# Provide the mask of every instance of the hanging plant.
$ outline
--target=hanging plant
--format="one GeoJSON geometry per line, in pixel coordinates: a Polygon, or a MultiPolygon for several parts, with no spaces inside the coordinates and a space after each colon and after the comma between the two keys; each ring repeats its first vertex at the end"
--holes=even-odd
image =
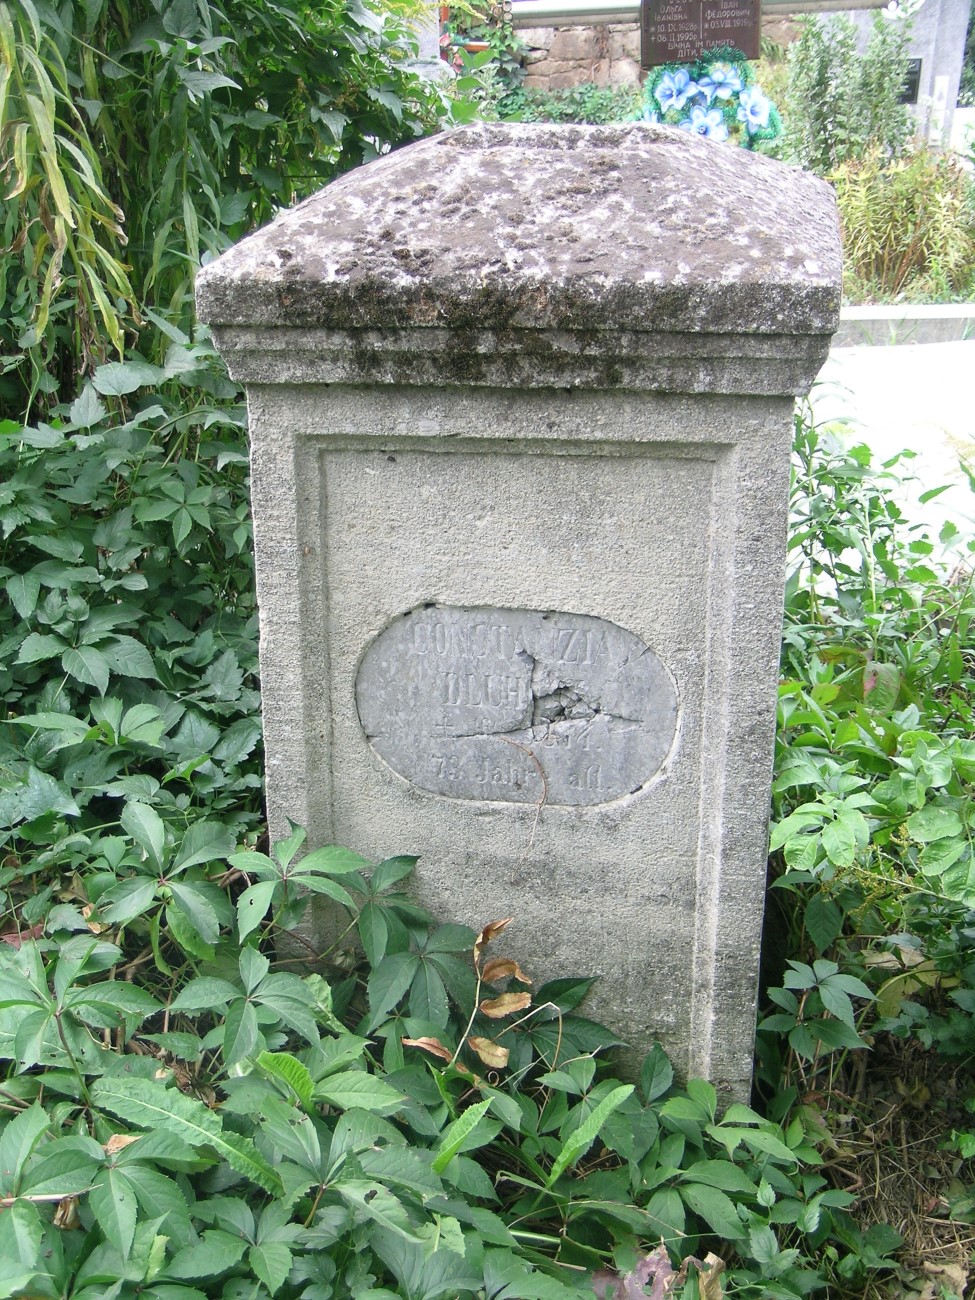
{"type": "Polygon", "coordinates": [[[782,136],[782,123],[777,108],[756,83],[752,67],[741,51],[730,45],[707,51],[691,64],[669,63],[650,70],[644,88],[644,120],[673,125],[718,141],[734,140],[747,149],[755,149],[782,136]]]}

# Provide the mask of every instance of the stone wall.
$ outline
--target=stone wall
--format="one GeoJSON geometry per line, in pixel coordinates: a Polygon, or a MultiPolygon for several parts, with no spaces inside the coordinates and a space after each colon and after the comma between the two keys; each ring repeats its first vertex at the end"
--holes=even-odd
{"type": "Polygon", "coordinates": [[[640,83],[640,31],[638,23],[590,27],[524,28],[518,34],[529,48],[524,61],[527,73],[524,86],[545,90],[554,90],[591,82],[601,86],[634,86],[640,83]]]}

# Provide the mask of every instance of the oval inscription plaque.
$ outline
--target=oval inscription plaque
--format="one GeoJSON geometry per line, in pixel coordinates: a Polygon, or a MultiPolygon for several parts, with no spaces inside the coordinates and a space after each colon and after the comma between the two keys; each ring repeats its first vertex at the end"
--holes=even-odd
{"type": "Polygon", "coordinates": [[[642,789],[658,773],[673,746],[678,724],[678,698],[672,679],[656,654],[633,633],[601,618],[562,612],[429,606],[397,618],[366,648],[355,682],[359,721],[372,748],[396,773],[423,790],[451,798],[571,806],[597,806],[642,789]]]}

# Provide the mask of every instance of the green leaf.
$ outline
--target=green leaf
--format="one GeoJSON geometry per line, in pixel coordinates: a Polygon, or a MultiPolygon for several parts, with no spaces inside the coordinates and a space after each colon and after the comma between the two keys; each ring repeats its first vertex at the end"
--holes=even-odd
{"type": "Polygon", "coordinates": [[[113,1027],[126,1017],[136,1017],[140,1021],[163,1009],[162,1005],[145,990],[137,985],[123,980],[104,980],[89,985],[75,988],[64,998],[64,1005],[80,1016],[85,1012],[101,1011],[102,1015],[109,1012],[109,1023],[105,1024],[97,1017],[88,1022],[100,1027],[113,1027]]]}
{"type": "Polygon", "coordinates": [[[751,1149],[774,1157],[778,1160],[793,1164],[797,1163],[797,1156],[781,1139],[763,1129],[738,1127],[725,1124],[708,1126],[707,1131],[724,1145],[730,1154],[742,1142],[751,1149]]]}
{"type": "Polygon", "coordinates": [[[185,1279],[200,1279],[217,1276],[234,1267],[243,1256],[247,1248],[247,1242],[239,1237],[217,1229],[209,1229],[203,1232],[199,1242],[179,1250],[165,1271],[170,1278],[185,1279]]]}
{"type": "Polygon", "coordinates": [[[960,818],[956,812],[936,805],[927,805],[910,816],[907,820],[907,829],[913,838],[923,843],[960,836],[965,832],[960,818]]]}
{"type": "Polygon", "coordinates": [[[104,1077],[95,1081],[91,1088],[93,1102],[117,1116],[143,1129],[167,1128],[194,1147],[210,1147],[235,1170],[250,1179],[269,1193],[280,1195],[282,1191],[280,1177],[261,1155],[249,1139],[224,1132],[219,1116],[200,1102],[154,1081],[135,1078],[116,1079],[104,1077]]]}
{"type": "Polygon", "coordinates": [[[405,1101],[403,1094],[381,1079],[361,1071],[343,1071],[316,1082],[314,1092],[315,1099],[344,1110],[358,1108],[382,1115],[393,1113],[401,1109],[405,1101]]]}
{"type": "Polygon", "coordinates": [[[477,1126],[484,1115],[491,1106],[491,1098],[472,1105],[453,1121],[442,1136],[438,1144],[433,1164],[433,1171],[438,1174],[442,1173],[453,1158],[457,1154],[464,1148],[464,1142],[477,1126]]]}
{"type": "Polygon", "coordinates": [[[61,662],[65,672],[80,682],[93,686],[103,695],[108,688],[110,673],[108,661],[100,651],[91,646],[82,645],[65,650],[61,658],[61,662]]]}
{"type": "Polygon", "coordinates": [[[140,387],[157,385],[163,377],[163,371],[158,367],[152,365],[136,355],[123,362],[109,362],[96,368],[92,382],[98,393],[105,396],[122,396],[132,393],[140,387]]]}
{"type": "Polygon", "coordinates": [[[205,820],[201,820],[193,823],[184,835],[173,861],[172,870],[184,870],[191,866],[227,859],[233,850],[235,842],[233,831],[226,824],[205,820]]]}
{"type": "Polygon", "coordinates": [[[15,1261],[22,1267],[34,1270],[41,1258],[41,1245],[43,1234],[43,1225],[37,1209],[32,1203],[24,1200],[17,1200],[0,1213],[0,1259],[7,1270],[15,1261]]]}
{"type": "Polygon", "coordinates": [[[398,953],[385,957],[370,974],[367,986],[367,993],[371,1016],[364,1032],[371,1033],[383,1020],[388,1012],[399,1003],[412,983],[420,964],[420,957],[414,953],[398,953]]]}
{"type": "Polygon", "coordinates": [[[290,1271],[292,1259],[291,1250],[282,1242],[263,1242],[251,1248],[248,1254],[248,1263],[260,1281],[264,1283],[271,1295],[275,1294],[285,1282],[290,1271]]]}
{"type": "Polygon", "coordinates": [[[31,633],[25,639],[21,645],[15,662],[19,664],[40,662],[60,655],[65,649],[65,643],[60,637],[31,633]]]}
{"type": "MultiPolygon", "coordinates": [[[[28,1160],[50,1127],[50,1119],[40,1103],[35,1102],[6,1123],[0,1135],[0,1188],[4,1195],[15,1194],[18,1188],[20,1177],[28,1160]]],[[[4,1216],[0,1213],[0,1222],[4,1216]]]]}
{"type": "Polygon", "coordinates": [[[271,1075],[283,1081],[293,1092],[302,1106],[309,1111],[313,1104],[313,1081],[307,1067],[289,1053],[262,1051],[257,1058],[257,1065],[271,1075]]]}
{"type": "Polygon", "coordinates": [[[383,907],[373,902],[367,902],[360,911],[357,922],[357,926],[361,943],[371,967],[376,968],[385,955],[388,938],[388,930],[383,907]]]}
{"type": "Polygon", "coordinates": [[[76,816],[81,812],[78,805],[62,784],[46,773],[31,765],[26,781],[12,782],[4,789],[0,784],[0,828],[14,825],[22,821],[29,822],[48,813],[53,812],[76,816]]]}
{"type": "Polygon", "coordinates": [[[645,1057],[641,1068],[640,1081],[640,1088],[645,1101],[648,1105],[666,1093],[673,1081],[673,1067],[660,1043],[655,1043],[645,1057]]]}
{"type": "Polygon", "coordinates": [[[103,895],[99,907],[99,919],[111,925],[123,925],[145,912],[153,902],[155,895],[156,881],[137,876],[120,882],[103,895]]]}
{"type": "Polygon", "coordinates": [[[5,588],[9,598],[20,617],[26,620],[33,613],[37,605],[40,591],[40,579],[34,574],[30,572],[24,574],[14,574],[5,581],[5,588]]]}
{"type": "Polygon", "coordinates": [[[167,1221],[160,1226],[168,1229],[174,1239],[191,1236],[189,1209],[186,1198],[179,1186],[172,1178],[142,1164],[132,1162],[125,1165],[125,1173],[145,1218],[167,1221]]]}
{"type": "Polygon", "coordinates": [[[33,1196],[61,1196],[82,1194],[90,1188],[95,1178],[101,1174],[104,1161],[104,1152],[91,1139],[70,1137],[55,1140],[45,1147],[43,1156],[31,1165],[22,1182],[21,1194],[33,1196]]]}
{"type": "Polygon", "coordinates": [[[336,846],[328,846],[310,852],[300,860],[290,874],[294,876],[312,874],[320,872],[329,875],[338,875],[361,871],[371,866],[369,860],[350,850],[336,846]]]}
{"type": "Polygon", "coordinates": [[[360,1152],[358,1157],[360,1166],[366,1176],[388,1184],[393,1183],[406,1187],[425,1201],[429,1198],[443,1193],[443,1184],[425,1157],[409,1147],[387,1147],[371,1147],[360,1152]]]}
{"type": "Polygon", "coordinates": [[[689,1207],[705,1221],[719,1237],[729,1240],[739,1239],[745,1235],[744,1227],[737,1214],[734,1203],[725,1193],[717,1188],[695,1183],[684,1183],[680,1189],[680,1194],[689,1207]]]}
{"type": "Polygon", "coordinates": [[[777,1240],[774,1231],[766,1225],[761,1225],[749,1229],[749,1253],[754,1260],[761,1265],[771,1264],[777,1257],[779,1249],[777,1240]]]}
{"type": "Polygon", "coordinates": [[[703,1079],[692,1078],[688,1080],[686,1087],[687,1094],[705,1113],[709,1119],[713,1121],[717,1108],[717,1094],[714,1085],[703,1079]]]}
{"type": "Polygon", "coordinates": [[[835,902],[821,894],[817,894],[812,897],[807,905],[804,916],[804,922],[807,934],[816,948],[817,952],[822,953],[829,948],[842,931],[843,917],[840,909],[835,902]]]}
{"type": "Polygon", "coordinates": [[[91,384],[86,384],[81,394],[70,406],[69,415],[72,424],[79,429],[88,429],[101,421],[107,413],[104,405],[99,401],[94,388],[91,384]]]}
{"type": "Polygon", "coordinates": [[[855,1012],[849,997],[846,992],[827,981],[819,985],[819,993],[825,1008],[840,1020],[851,1028],[855,1029],[855,1012]]]}
{"type": "Polygon", "coordinates": [[[252,1003],[243,999],[237,999],[228,1008],[224,1028],[222,1046],[225,1063],[229,1066],[251,1054],[258,1043],[259,1032],[256,1012],[252,1003]]]}
{"type": "Polygon", "coordinates": [[[128,1259],[135,1233],[137,1205],[134,1192],[125,1174],[116,1169],[107,1168],[90,1190],[89,1201],[92,1211],[108,1242],[118,1250],[123,1259],[128,1259]]]}
{"type": "Polygon", "coordinates": [[[863,676],[863,690],[864,700],[871,709],[888,714],[894,710],[901,685],[901,673],[895,665],[870,660],[864,665],[863,676]]]}
{"type": "Polygon", "coordinates": [[[216,944],[219,937],[219,921],[212,904],[200,888],[192,883],[170,881],[169,885],[174,902],[190,922],[205,943],[216,944]]]}
{"type": "Polygon", "coordinates": [[[684,1236],[686,1217],[684,1204],[678,1192],[672,1188],[666,1188],[653,1194],[647,1204],[647,1215],[653,1225],[653,1236],[661,1238],[669,1243],[680,1241],[684,1236]]]}
{"type": "Polygon", "coordinates": [[[355,1209],[364,1213],[382,1226],[411,1241],[419,1240],[414,1234],[411,1221],[403,1204],[382,1184],[362,1179],[341,1179],[334,1184],[334,1190],[355,1209]]]}
{"type": "Polygon", "coordinates": [[[620,1085],[614,1089],[594,1107],[592,1111],[578,1128],[573,1131],[566,1140],[546,1180],[546,1187],[552,1187],[562,1173],[586,1151],[598,1135],[601,1128],[606,1119],[625,1102],[634,1091],[633,1085],[620,1085]]]}
{"type": "Polygon", "coordinates": [[[574,976],[546,982],[538,989],[534,999],[536,1007],[541,1007],[547,1003],[552,1004],[563,1014],[575,1010],[581,1003],[596,981],[595,977],[579,978],[574,976]]]}
{"type": "Polygon", "coordinates": [[[121,675],[135,678],[152,680],[156,678],[156,671],[151,656],[146,648],[133,637],[117,635],[100,646],[100,651],[109,669],[121,675]]]}
{"type": "Polygon", "coordinates": [[[392,885],[409,876],[413,871],[418,860],[416,856],[398,856],[381,861],[374,869],[371,874],[370,883],[372,893],[377,894],[389,889],[392,885]]]}
{"type": "Polygon", "coordinates": [[[157,870],[162,871],[165,857],[165,828],[162,820],[153,808],[142,802],[130,800],[124,808],[120,818],[120,825],[145,851],[151,863],[157,870]]]}
{"type": "Polygon", "coordinates": [[[684,1181],[701,1183],[716,1187],[725,1192],[734,1192],[756,1196],[759,1188],[744,1172],[740,1167],[726,1160],[701,1160],[683,1171],[681,1176],[684,1181]]]}
{"type": "Polygon", "coordinates": [[[199,977],[189,982],[171,1003],[171,1011],[193,1012],[218,1011],[224,1007],[232,1000],[240,996],[240,989],[228,981],[212,977],[199,977]]]}
{"type": "Polygon", "coordinates": [[[272,880],[258,882],[244,890],[237,900],[238,937],[242,943],[249,934],[259,926],[269,910],[277,884],[272,880]]]}
{"type": "Polygon", "coordinates": [[[850,824],[844,820],[839,818],[824,827],[822,833],[822,843],[829,859],[834,865],[845,867],[852,865],[856,855],[856,837],[850,824]]]}
{"type": "Polygon", "coordinates": [[[91,729],[85,721],[67,714],[46,712],[42,712],[9,719],[11,723],[39,730],[66,733],[76,742],[87,737],[91,729]]]}

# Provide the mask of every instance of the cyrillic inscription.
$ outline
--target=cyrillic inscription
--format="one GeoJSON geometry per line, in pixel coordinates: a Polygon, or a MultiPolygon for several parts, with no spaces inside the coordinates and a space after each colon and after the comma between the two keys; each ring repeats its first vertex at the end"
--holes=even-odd
{"type": "Polygon", "coordinates": [[[758,0],[641,0],[642,67],[647,68],[670,62],[693,62],[707,50],[729,45],[737,48],[749,58],[757,58],[759,54],[761,19],[761,7],[758,0]]]}
{"type": "Polygon", "coordinates": [[[572,613],[429,606],[411,612],[394,621],[366,648],[355,682],[359,719],[371,746],[395,772],[421,789],[449,797],[508,802],[587,806],[609,802],[642,789],[660,770],[675,742],[679,701],[674,683],[658,657],[638,636],[606,620],[572,613]]]}

